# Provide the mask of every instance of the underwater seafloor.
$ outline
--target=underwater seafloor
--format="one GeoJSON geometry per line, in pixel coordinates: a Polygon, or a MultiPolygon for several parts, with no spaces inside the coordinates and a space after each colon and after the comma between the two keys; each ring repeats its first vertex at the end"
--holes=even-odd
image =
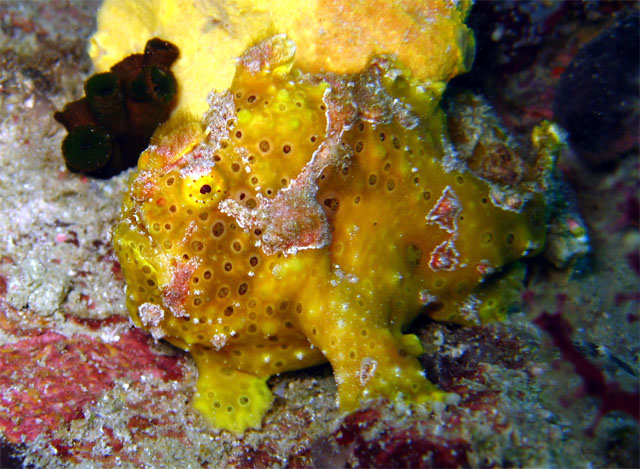
{"type": "Polygon", "coordinates": [[[561,78],[583,46],[637,11],[636,2],[477,2],[468,21],[476,32],[478,49],[473,70],[451,82],[450,90],[469,89],[484,96],[516,138],[529,134],[535,123],[588,101],[600,106],[599,115],[611,116],[606,126],[588,122],[591,109],[581,109],[585,116],[558,162],[577,221],[584,220],[590,241],[590,253],[559,269],[543,258],[531,259],[520,303],[504,322],[474,327],[459,327],[419,319],[413,327],[426,349],[421,359],[430,380],[443,389],[461,394],[460,403],[434,415],[423,414],[381,402],[344,417],[335,409],[335,385],[329,365],[273,377],[268,383],[277,398],[260,431],[248,430],[242,439],[211,429],[190,406],[198,370],[188,355],[131,326],[124,304],[123,279],[110,244],[110,231],[118,216],[128,173],[104,181],[68,173],[59,151],[64,131],[51,114],[81,94],[83,80],[92,72],[85,45],[95,26],[96,1],[0,2],[0,467],[365,467],[639,467],[637,402],[639,363],[639,197],[637,21],[615,35],[635,39],[635,57],[618,48],[580,56],[582,77],[558,90],[561,78]],[[570,341],[557,321],[545,332],[533,321],[544,312],[559,312],[572,326],[570,341]],[[626,89],[624,74],[635,73],[626,89]]]}

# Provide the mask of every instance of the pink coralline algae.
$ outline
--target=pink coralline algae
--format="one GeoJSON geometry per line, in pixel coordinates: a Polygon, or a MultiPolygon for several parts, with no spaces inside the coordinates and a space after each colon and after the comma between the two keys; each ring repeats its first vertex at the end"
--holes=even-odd
{"type": "MultiPolygon", "coordinates": [[[[153,352],[149,346],[149,337],[136,329],[126,330],[107,342],[89,334],[75,334],[69,337],[47,328],[27,330],[13,329],[23,338],[0,347],[0,430],[11,444],[32,441],[41,434],[52,431],[73,420],[84,418],[84,409],[99,399],[104,392],[112,388],[117,380],[139,381],[144,374],[165,380],[176,380],[182,377],[182,358],[162,356],[153,352]]],[[[11,324],[5,313],[7,305],[2,302],[0,306],[0,325],[7,332],[6,326],[11,324]]]]}
{"type": "Polygon", "coordinates": [[[356,412],[348,416],[343,424],[334,436],[339,445],[352,449],[353,455],[361,467],[436,467],[440,468],[469,466],[467,452],[471,450],[470,444],[462,438],[447,439],[440,436],[427,434],[416,427],[405,429],[384,431],[376,438],[369,440],[364,436],[367,429],[373,426],[380,417],[379,411],[373,409],[356,412]]]}

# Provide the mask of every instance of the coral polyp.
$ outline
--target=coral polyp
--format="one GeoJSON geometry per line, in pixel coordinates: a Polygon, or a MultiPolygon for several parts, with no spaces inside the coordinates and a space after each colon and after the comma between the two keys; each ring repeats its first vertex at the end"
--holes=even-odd
{"type": "MultiPolygon", "coordinates": [[[[200,372],[194,404],[214,426],[238,432],[259,426],[273,399],[265,381],[272,375],[330,361],[338,386],[338,404],[344,412],[358,408],[363,400],[381,397],[429,405],[451,401],[452,396],[437,389],[425,377],[417,357],[423,350],[416,335],[402,333],[422,309],[436,319],[474,325],[503,315],[513,275],[486,277],[542,249],[545,234],[543,184],[551,165],[541,149],[539,171],[525,183],[509,187],[509,199],[519,200],[517,207],[502,200],[498,185],[475,176],[456,156],[447,138],[446,122],[437,102],[442,88],[426,86],[388,56],[375,57],[361,74],[310,74],[292,67],[296,45],[284,35],[277,35],[247,50],[240,58],[230,90],[209,95],[210,109],[201,121],[182,112],[158,129],[141,158],[113,238],[127,284],[127,305],[136,324],[192,353],[200,372]]],[[[540,132],[553,139],[547,127],[540,132]]]]}

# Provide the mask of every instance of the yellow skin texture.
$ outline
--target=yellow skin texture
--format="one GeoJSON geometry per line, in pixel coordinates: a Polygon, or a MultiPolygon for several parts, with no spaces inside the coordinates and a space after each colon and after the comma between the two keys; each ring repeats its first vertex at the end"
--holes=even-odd
{"type": "Polygon", "coordinates": [[[528,200],[518,212],[492,203],[494,188],[453,161],[446,141],[444,115],[437,105],[439,91],[424,87],[389,58],[375,58],[365,72],[348,76],[308,74],[293,68],[295,45],[280,34],[257,45],[242,55],[228,93],[212,93],[210,110],[201,121],[181,112],[158,130],[140,159],[113,240],[127,282],[127,304],[135,323],[192,354],[200,372],[194,404],[213,426],[240,433],[249,427],[258,428],[273,399],[265,381],[274,374],[330,362],[338,385],[338,401],[341,411],[357,410],[363,400],[382,398],[432,405],[452,397],[428,382],[416,357],[423,351],[416,335],[402,333],[424,306],[432,317],[470,325],[503,315],[501,300],[510,278],[482,283],[486,274],[539,249],[544,242],[543,200],[531,187],[518,193],[528,200]]]}
{"type": "Polygon", "coordinates": [[[418,79],[433,81],[445,81],[469,69],[474,53],[473,33],[462,23],[471,6],[471,0],[407,0],[390,2],[386,0],[281,0],[105,0],[98,14],[98,28],[91,40],[89,52],[97,72],[105,71],[124,57],[143,49],[147,39],[158,37],[176,44],[182,54],[172,68],[180,87],[178,105],[199,116],[207,110],[206,97],[211,90],[223,91],[228,88],[235,73],[235,59],[250,46],[274,32],[287,34],[297,44],[296,66],[310,73],[322,72],[353,73],[362,70],[371,56],[388,53],[395,54],[418,79]]]}

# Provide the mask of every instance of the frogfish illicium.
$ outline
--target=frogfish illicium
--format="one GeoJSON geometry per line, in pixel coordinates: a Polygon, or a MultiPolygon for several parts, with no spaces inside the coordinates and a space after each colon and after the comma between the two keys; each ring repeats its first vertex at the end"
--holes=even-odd
{"type": "Polygon", "coordinates": [[[194,404],[213,426],[237,432],[260,425],[273,400],[266,382],[271,375],[330,362],[338,388],[337,402],[342,411],[355,410],[363,401],[379,397],[435,406],[452,398],[429,382],[417,358],[423,349],[416,335],[402,333],[421,311],[436,319],[475,325],[504,315],[511,263],[542,250],[545,234],[544,183],[553,164],[543,145],[554,139],[552,126],[542,126],[534,138],[540,155],[524,168],[520,183],[508,186],[479,176],[456,154],[449,140],[445,117],[438,104],[442,86],[418,80],[392,56],[376,55],[360,73],[310,73],[294,66],[295,43],[282,33],[264,40],[241,54],[230,89],[208,95],[209,110],[201,118],[182,111],[158,129],[138,163],[113,240],[127,284],[127,304],[135,324],[191,353],[200,371],[194,404]]]}

